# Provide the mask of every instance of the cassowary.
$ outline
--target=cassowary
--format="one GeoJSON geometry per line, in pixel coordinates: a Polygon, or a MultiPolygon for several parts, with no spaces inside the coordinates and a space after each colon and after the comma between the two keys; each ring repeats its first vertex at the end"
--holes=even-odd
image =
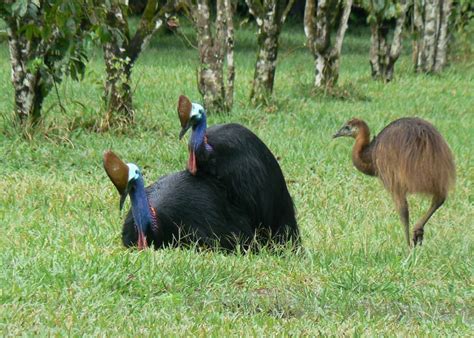
{"type": "Polygon", "coordinates": [[[404,227],[406,240],[410,247],[409,211],[406,196],[413,193],[418,193],[432,196],[432,202],[430,208],[414,227],[413,238],[413,244],[422,243],[424,231],[424,226],[432,215],[444,202],[450,189],[455,183],[455,166],[452,154],[449,147],[439,132],[427,121],[417,118],[401,118],[389,124],[371,142],[369,128],[364,121],[357,119],[349,120],[333,137],[346,136],[356,138],[352,153],[352,160],[355,167],[365,174],[372,176],[378,176],[387,190],[391,192],[404,227]]]}
{"type": "Polygon", "coordinates": [[[126,217],[123,227],[122,237],[123,243],[126,247],[137,246],[142,249],[152,245],[156,248],[171,246],[195,244],[205,247],[235,250],[239,247],[245,250],[249,249],[255,237],[255,232],[246,213],[229,203],[225,195],[225,191],[217,180],[211,177],[195,177],[186,171],[176,173],[162,177],[155,183],[145,188],[144,181],[139,169],[135,164],[131,163],[126,164],[112,152],[108,151],[104,155],[104,167],[109,177],[120,193],[120,209],[122,209],[126,197],[130,195],[131,205],[131,210],[126,217]]]}
{"type": "Polygon", "coordinates": [[[299,232],[295,217],[295,213],[292,199],[288,191],[283,174],[277,161],[265,144],[251,131],[239,124],[224,124],[207,128],[206,115],[204,108],[200,104],[192,103],[186,96],[180,96],[178,104],[178,112],[182,129],[179,136],[180,140],[188,130],[192,127],[192,134],[189,141],[189,158],[187,166],[190,173],[194,175],[210,175],[216,177],[225,187],[230,200],[248,214],[252,225],[257,229],[261,238],[265,238],[273,243],[282,244],[290,241],[295,244],[299,243],[299,232]]]}

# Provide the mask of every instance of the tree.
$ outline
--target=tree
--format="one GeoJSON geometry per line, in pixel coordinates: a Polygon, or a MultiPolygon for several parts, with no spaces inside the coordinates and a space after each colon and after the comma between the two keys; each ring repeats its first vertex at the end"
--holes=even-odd
{"type": "Polygon", "coordinates": [[[307,0],[305,6],[304,23],[305,33],[307,37],[308,46],[315,60],[315,79],[314,86],[317,88],[333,87],[337,82],[339,71],[339,64],[342,44],[347,27],[348,20],[351,10],[352,4],[352,0],[307,0]],[[334,44],[331,47],[331,31],[337,27],[337,31],[334,44]]]}
{"type": "Polygon", "coordinates": [[[413,26],[415,39],[413,45],[413,56],[415,71],[419,72],[434,73],[440,72],[445,66],[447,62],[448,36],[448,29],[449,19],[452,8],[453,0],[415,0],[413,12],[413,26]]]}
{"type": "Polygon", "coordinates": [[[18,121],[23,127],[28,123],[34,126],[40,121],[43,101],[50,92],[62,79],[65,74],[71,75],[73,79],[79,79],[84,75],[87,59],[84,48],[84,41],[87,31],[85,27],[83,5],[83,1],[51,0],[7,0],[0,3],[0,16],[5,22],[7,26],[8,42],[12,71],[12,83],[14,88],[15,102],[14,109],[18,121]]]}
{"type": "Polygon", "coordinates": [[[453,3],[453,7],[451,17],[450,26],[454,42],[450,45],[453,49],[457,49],[457,53],[460,53],[464,57],[470,57],[474,51],[474,47],[471,41],[474,34],[474,3],[470,0],[460,0],[453,3]]]}
{"type": "Polygon", "coordinates": [[[234,81],[235,76],[234,59],[234,40],[233,11],[231,0],[215,0],[215,19],[211,18],[211,8],[209,0],[182,0],[185,5],[189,10],[191,15],[191,19],[197,32],[198,45],[200,64],[198,71],[198,89],[203,97],[204,105],[209,113],[222,112],[227,112],[231,110],[233,103],[234,81]],[[224,76],[225,64],[227,64],[227,77],[225,82],[224,76]]]}
{"type": "Polygon", "coordinates": [[[106,67],[106,75],[104,99],[106,106],[106,114],[101,127],[106,130],[111,124],[122,123],[131,123],[134,119],[134,110],[132,97],[131,82],[132,69],[140,54],[146,47],[153,34],[162,26],[166,13],[170,10],[171,2],[162,7],[159,0],[148,0],[137,27],[136,32],[132,35],[128,20],[129,8],[128,1],[116,0],[109,1],[94,1],[94,5],[90,11],[90,18],[103,45],[103,55],[106,67]]]}
{"type": "Polygon", "coordinates": [[[287,16],[295,1],[296,0],[246,0],[250,13],[255,17],[258,28],[258,49],[253,82],[250,96],[253,103],[260,104],[265,104],[272,95],[275,75],[280,33],[287,16]]]}
{"type": "Polygon", "coordinates": [[[405,24],[408,5],[408,0],[363,0],[362,4],[369,14],[367,20],[369,22],[371,29],[370,63],[372,72],[373,79],[381,79],[385,82],[391,81],[393,77],[394,66],[400,55],[401,49],[402,32],[405,24]],[[392,42],[389,44],[390,21],[396,18],[396,23],[393,32],[392,42]]]}

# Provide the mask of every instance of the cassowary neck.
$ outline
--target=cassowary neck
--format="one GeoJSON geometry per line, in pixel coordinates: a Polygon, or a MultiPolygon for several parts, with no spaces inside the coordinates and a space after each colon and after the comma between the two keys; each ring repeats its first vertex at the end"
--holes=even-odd
{"type": "Polygon", "coordinates": [[[372,157],[372,147],[370,147],[370,132],[367,126],[365,124],[359,127],[359,132],[355,138],[355,142],[352,153],[352,160],[355,167],[360,171],[367,175],[375,176],[375,171],[373,162],[372,157]]]}
{"type": "Polygon", "coordinates": [[[144,184],[143,178],[140,176],[135,182],[129,193],[131,201],[132,208],[132,212],[134,219],[135,223],[139,229],[141,229],[145,235],[153,223],[153,220],[148,200],[145,189],[144,184]]]}
{"type": "Polygon", "coordinates": [[[198,123],[193,126],[192,130],[192,134],[190,140],[190,146],[195,152],[202,145],[205,139],[206,132],[207,126],[207,121],[206,116],[207,115],[203,114],[201,119],[198,123]]]}

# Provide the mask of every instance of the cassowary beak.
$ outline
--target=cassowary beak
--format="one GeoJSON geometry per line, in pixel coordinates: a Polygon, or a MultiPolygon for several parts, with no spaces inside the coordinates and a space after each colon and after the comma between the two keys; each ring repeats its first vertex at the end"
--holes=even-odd
{"type": "Polygon", "coordinates": [[[125,201],[128,195],[128,186],[125,191],[122,194],[121,192],[120,198],[120,202],[119,207],[120,211],[122,211],[125,201]]]}
{"type": "Polygon", "coordinates": [[[333,135],[333,138],[336,138],[346,136],[351,136],[352,134],[351,129],[346,126],[344,126],[337,132],[333,135]]]}
{"type": "Polygon", "coordinates": [[[190,122],[188,120],[188,122],[181,130],[179,134],[179,139],[180,141],[189,129],[191,126],[190,122]]]}

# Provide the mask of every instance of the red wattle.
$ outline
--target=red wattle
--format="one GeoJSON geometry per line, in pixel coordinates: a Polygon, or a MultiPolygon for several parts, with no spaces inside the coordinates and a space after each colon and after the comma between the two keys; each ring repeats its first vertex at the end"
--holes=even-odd
{"type": "Polygon", "coordinates": [[[188,170],[192,175],[195,175],[197,171],[196,158],[195,153],[192,149],[189,153],[188,166],[187,164],[188,170]]]}
{"type": "Polygon", "coordinates": [[[147,243],[146,238],[143,232],[139,231],[138,234],[138,248],[139,250],[143,250],[143,249],[147,248],[147,243]]]}

